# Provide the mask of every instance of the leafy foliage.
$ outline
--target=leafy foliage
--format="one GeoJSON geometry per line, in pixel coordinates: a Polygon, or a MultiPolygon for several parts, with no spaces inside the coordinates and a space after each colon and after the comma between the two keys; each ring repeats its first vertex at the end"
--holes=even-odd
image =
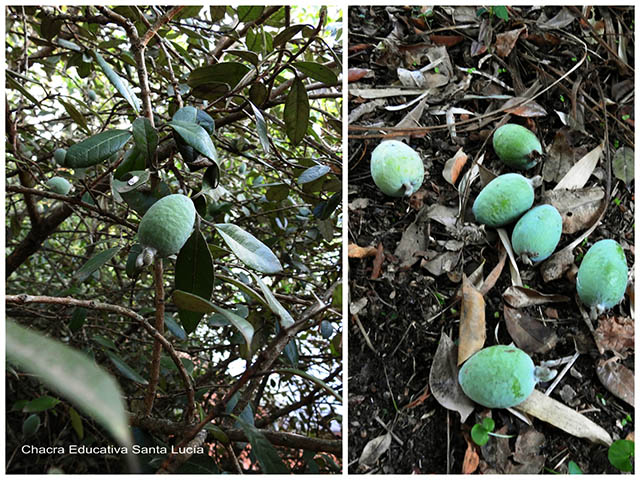
{"type": "MultiPolygon", "coordinates": [[[[7,97],[7,312],[28,332],[37,331],[84,353],[116,380],[135,428],[115,427],[86,405],[100,393],[89,381],[71,396],[53,393],[57,386],[43,379],[72,382],[71,374],[40,361],[40,378],[9,375],[7,382],[8,403],[23,404],[49,396],[62,402],[45,412],[31,413],[16,408],[7,416],[8,449],[17,451],[24,432],[35,446],[56,437],[61,444],[107,445],[132,433],[148,445],[167,445],[169,436],[190,441],[183,427],[210,415],[202,454],[168,463],[173,472],[236,473],[238,468],[249,471],[329,472],[339,468],[341,361],[341,278],[341,94],[338,75],[341,70],[341,19],[338,9],[307,7],[20,6],[7,8],[6,33],[7,97]],[[195,233],[177,256],[159,259],[141,246],[136,234],[142,216],[158,199],[177,192],[192,198],[198,214],[195,233]],[[63,202],[45,186],[55,176],[67,178],[74,187],[63,202]],[[290,444],[287,432],[307,437],[304,448],[290,444]],[[230,430],[243,437],[241,443],[222,442],[230,430]],[[62,166],[53,157],[57,149],[67,149],[62,166]],[[236,425],[231,415],[237,415],[249,428],[236,425]],[[293,362],[300,375],[285,371],[293,362]],[[231,408],[226,392],[236,393],[231,408]]],[[[67,473],[130,470],[123,456],[71,456],[63,466],[52,456],[28,457],[19,453],[6,464],[9,473],[44,473],[55,467],[67,473]]],[[[155,473],[167,456],[139,455],[137,468],[155,473]]],[[[46,358],[35,350],[34,362],[46,358]]]]}

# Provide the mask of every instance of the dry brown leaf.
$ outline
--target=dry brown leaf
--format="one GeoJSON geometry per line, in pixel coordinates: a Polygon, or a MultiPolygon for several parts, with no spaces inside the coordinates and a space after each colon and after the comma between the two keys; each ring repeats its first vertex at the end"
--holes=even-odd
{"type": "Polygon", "coordinates": [[[509,333],[517,347],[527,352],[545,353],[553,349],[557,342],[558,338],[554,331],[537,320],[519,310],[504,305],[504,314],[506,326],[509,333]]]}
{"type": "Polygon", "coordinates": [[[373,76],[373,70],[369,69],[361,68],[349,68],[348,73],[348,82],[354,82],[359,80],[363,78],[368,78],[373,76]]]}
{"type": "Polygon", "coordinates": [[[467,161],[468,157],[464,152],[461,147],[455,154],[452,158],[448,159],[445,165],[442,173],[445,180],[452,185],[455,185],[461,172],[465,165],[467,161]]]}
{"type": "Polygon", "coordinates": [[[561,278],[564,274],[574,263],[575,257],[571,249],[562,248],[563,249],[555,253],[548,259],[544,261],[541,267],[541,272],[543,279],[543,281],[547,283],[561,278]]]}
{"type": "Polygon", "coordinates": [[[484,296],[473,286],[466,276],[463,275],[462,286],[462,296],[461,307],[458,357],[457,364],[460,365],[468,358],[483,347],[486,339],[485,306],[484,296]]]}
{"type": "Polygon", "coordinates": [[[432,43],[436,45],[441,45],[447,47],[451,47],[463,41],[464,37],[457,35],[441,35],[433,34],[429,36],[432,43]]]}
{"type": "Polygon", "coordinates": [[[568,171],[575,162],[576,154],[576,150],[571,143],[571,131],[567,128],[561,128],[556,132],[552,145],[548,148],[547,157],[543,163],[542,174],[545,181],[557,183],[568,171]]]}
{"type": "Polygon", "coordinates": [[[601,354],[605,351],[609,351],[614,352],[623,359],[627,357],[626,353],[634,348],[634,321],[628,317],[605,317],[600,319],[595,334],[596,343],[601,354]]]}
{"type": "Polygon", "coordinates": [[[394,251],[394,255],[400,259],[402,267],[409,267],[416,263],[420,258],[415,254],[425,250],[427,245],[427,237],[425,234],[426,227],[428,222],[424,210],[419,212],[414,222],[408,226],[403,233],[399,243],[394,251]]]}
{"type": "Polygon", "coordinates": [[[424,401],[430,397],[429,386],[427,385],[423,390],[421,394],[414,400],[402,408],[402,410],[408,410],[420,405],[424,403],[424,401]]]}
{"type": "Polygon", "coordinates": [[[462,470],[461,474],[470,474],[474,473],[477,469],[479,464],[480,459],[475,447],[475,445],[471,439],[470,440],[466,434],[465,439],[467,443],[467,447],[463,461],[462,470]]]}
{"type": "Polygon", "coordinates": [[[566,189],[558,190],[556,189],[544,192],[542,198],[542,202],[550,204],[556,208],[562,217],[563,223],[562,233],[571,234],[585,229],[592,225],[595,220],[598,216],[603,205],[605,194],[603,187],[590,187],[592,188],[570,190],[566,189]]]}
{"type": "Polygon", "coordinates": [[[507,288],[503,294],[503,299],[510,305],[515,308],[522,308],[535,305],[539,305],[547,303],[567,302],[571,299],[563,295],[553,294],[546,294],[533,289],[520,286],[512,286],[507,288]]]}
{"type": "Polygon", "coordinates": [[[479,290],[483,296],[487,294],[493,287],[497,281],[504,267],[507,256],[507,253],[500,243],[500,255],[498,263],[493,269],[484,281],[480,287],[479,290]]]}
{"type": "Polygon", "coordinates": [[[427,252],[430,258],[422,260],[420,266],[428,271],[435,276],[439,276],[445,273],[449,273],[455,270],[455,268],[459,262],[460,254],[459,252],[446,251],[444,252],[436,252],[431,250],[427,252]]]}
{"type": "Polygon", "coordinates": [[[373,439],[366,444],[359,459],[359,466],[373,466],[378,460],[390,447],[392,438],[390,432],[373,439]]]}
{"type": "Polygon", "coordinates": [[[602,360],[598,363],[596,372],[599,379],[608,391],[620,399],[634,407],[634,373],[623,365],[617,362],[615,357],[606,361],[602,360]]]}
{"type": "Polygon", "coordinates": [[[371,256],[375,256],[377,252],[376,247],[371,246],[365,247],[361,247],[355,244],[348,244],[348,258],[365,258],[371,256]]]}
{"type": "Polygon", "coordinates": [[[371,278],[373,280],[377,279],[380,275],[383,262],[384,258],[384,251],[382,243],[379,243],[377,249],[375,257],[373,264],[373,268],[371,278]]]}
{"type": "Polygon", "coordinates": [[[613,440],[607,431],[583,415],[570,408],[558,401],[545,395],[538,390],[534,390],[530,396],[522,403],[514,407],[515,409],[528,414],[557,427],[566,432],[576,437],[585,438],[593,442],[602,444],[608,446],[612,444],[613,440]]]}
{"type": "Polygon", "coordinates": [[[505,102],[502,107],[507,112],[524,118],[539,117],[547,116],[546,110],[539,104],[533,101],[530,101],[522,105],[517,105],[526,99],[523,97],[514,97],[505,102]]]}
{"type": "Polygon", "coordinates": [[[509,55],[514,47],[519,37],[523,32],[527,30],[526,26],[521,28],[513,30],[498,34],[496,37],[495,48],[496,48],[496,52],[500,57],[504,58],[509,55]]]}

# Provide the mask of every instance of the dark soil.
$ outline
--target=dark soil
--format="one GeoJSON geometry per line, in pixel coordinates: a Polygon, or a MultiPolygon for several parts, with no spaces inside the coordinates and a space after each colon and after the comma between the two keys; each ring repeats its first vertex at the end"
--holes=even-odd
{"type": "MultiPolygon", "coordinates": [[[[469,431],[480,417],[491,414],[497,427],[514,437],[503,441],[492,437],[484,448],[473,447],[480,458],[477,473],[566,473],[569,460],[575,462],[584,473],[619,473],[607,460],[607,447],[571,435],[534,418],[532,427],[545,437],[536,453],[544,458],[539,464],[523,465],[512,459],[517,437],[529,427],[505,410],[479,408],[461,425],[460,415],[441,406],[428,389],[430,367],[442,333],[458,339],[459,304],[455,300],[462,274],[470,275],[483,261],[485,278],[497,263],[499,240],[493,229],[487,228],[484,243],[465,243],[455,268],[436,277],[418,263],[403,268],[394,253],[405,229],[416,219],[419,209],[437,203],[451,207],[459,206],[458,190],[442,178],[444,164],[461,146],[469,158],[461,176],[484,154],[484,167],[497,174],[510,172],[494,155],[489,136],[507,113],[496,114],[480,125],[471,122],[458,129],[458,144],[453,144],[448,129],[434,129],[404,138],[424,159],[426,174],[421,190],[409,199],[385,197],[375,186],[368,171],[371,151],[412,108],[390,112],[379,106],[349,125],[349,243],[383,248],[381,272],[376,276],[373,256],[349,259],[351,313],[349,320],[349,473],[462,473],[469,431]],[[359,460],[366,444],[389,431],[393,436],[391,444],[373,465],[360,465],[359,460]],[[365,131],[352,126],[376,127],[365,131]]],[[[590,56],[575,72],[535,100],[548,114],[529,118],[511,116],[509,120],[534,130],[547,150],[563,125],[555,111],[569,112],[572,97],[585,110],[583,133],[571,128],[572,144],[586,153],[605,141],[605,153],[586,186],[608,186],[607,165],[619,145],[633,146],[633,102],[610,102],[604,116],[601,106],[603,98],[614,99],[618,82],[634,80],[632,70],[625,70],[577,18],[558,29],[543,30],[536,24],[543,14],[552,19],[561,7],[510,7],[508,22],[486,13],[474,21],[454,22],[452,10],[437,6],[431,15],[417,7],[349,7],[349,68],[370,69],[366,77],[350,83],[350,89],[398,86],[397,66],[412,70],[428,65],[429,60],[418,52],[434,42],[449,42],[430,35],[463,37],[447,49],[456,74],[451,82],[460,82],[466,73],[454,67],[477,68],[479,59],[493,51],[496,35],[526,26],[529,38],[520,37],[509,55],[502,59],[494,55],[480,68],[515,89],[512,93],[484,76],[472,75],[465,91],[448,94],[444,85],[427,107],[461,107],[480,114],[498,109],[504,101],[464,100],[465,93],[521,95],[538,80],[544,89],[569,70],[584,53],[580,40],[589,44],[590,56]],[[472,53],[482,19],[491,31],[487,51],[474,57],[472,53]]],[[[571,406],[608,431],[614,441],[633,433],[633,408],[610,393],[596,376],[596,361],[614,356],[611,352],[600,353],[580,311],[571,274],[545,284],[537,267],[518,266],[527,286],[542,292],[567,295],[571,301],[524,309],[536,318],[546,318],[559,338],[551,352],[531,355],[535,362],[580,354],[573,368],[553,391],[552,397],[562,402],[559,391],[568,384],[576,393],[571,406]]],[[[634,190],[611,174],[610,185],[614,194],[600,225],[574,250],[576,266],[588,248],[597,240],[611,237],[623,245],[631,271],[634,264],[634,190]]],[[[504,324],[502,292],[511,285],[508,260],[495,286],[486,295],[487,345],[513,342],[504,324]]],[[[633,25],[634,7],[615,8],[599,7],[593,11],[569,10],[608,25],[633,25]]],[[[444,242],[453,238],[440,223],[427,223],[428,249],[445,251],[444,242]]],[[[417,126],[432,127],[445,124],[445,115],[432,115],[425,110],[417,126]]],[[[605,316],[630,317],[630,301],[628,296],[605,316]]],[[[634,68],[633,32],[621,27],[627,41],[627,65],[634,68]]],[[[477,179],[464,211],[464,222],[475,223],[469,207],[481,187],[477,179]]],[[[349,111],[373,101],[349,94],[349,111]]],[[[387,105],[402,105],[416,96],[387,97],[387,105]]],[[[587,228],[570,235],[563,234],[558,249],[567,246],[587,228]]],[[[633,371],[633,349],[621,363],[633,371]]],[[[528,178],[541,173],[542,163],[525,173],[528,178]]],[[[549,190],[555,186],[547,181],[542,188],[549,190]]],[[[541,193],[536,189],[536,205],[541,193]]],[[[465,118],[455,114],[456,122],[465,118]]]]}

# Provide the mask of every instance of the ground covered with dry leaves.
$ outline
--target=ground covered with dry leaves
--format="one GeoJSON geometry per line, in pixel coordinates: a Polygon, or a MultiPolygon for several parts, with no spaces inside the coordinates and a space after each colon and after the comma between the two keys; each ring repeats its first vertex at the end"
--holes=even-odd
{"type": "Polygon", "coordinates": [[[607,459],[607,447],[532,417],[529,424],[507,410],[477,408],[461,423],[464,401],[441,387],[448,369],[432,369],[434,362],[443,365],[459,339],[462,277],[469,277],[473,295],[461,302],[484,302],[486,345],[515,343],[536,361],[557,361],[557,383],[537,385],[542,392],[551,387],[551,398],[566,405],[601,428],[612,440],[633,438],[633,274],[623,302],[591,322],[576,295],[575,276],[582,257],[595,241],[611,237],[623,247],[631,273],[634,265],[633,129],[634,125],[634,7],[494,7],[489,10],[466,7],[350,7],[349,11],[349,271],[350,293],[349,342],[349,473],[567,473],[571,461],[585,473],[619,473],[607,459]],[[494,175],[511,171],[498,160],[491,145],[492,131],[505,122],[522,124],[536,133],[546,151],[543,160],[524,175],[544,177],[533,204],[552,203],[563,215],[563,233],[555,255],[540,265],[528,266],[518,262],[515,272],[505,249],[512,227],[506,227],[505,243],[496,230],[476,224],[470,208],[477,193],[494,175]],[[426,173],[422,188],[409,198],[393,199],[382,194],[374,185],[369,172],[370,153],[383,138],[402,139],[422,155],[426,173]],[[495,430],[510,438],[493,437],[481,448],[470,439],[471,427],[489,415],[495,422],[495,430]]]}

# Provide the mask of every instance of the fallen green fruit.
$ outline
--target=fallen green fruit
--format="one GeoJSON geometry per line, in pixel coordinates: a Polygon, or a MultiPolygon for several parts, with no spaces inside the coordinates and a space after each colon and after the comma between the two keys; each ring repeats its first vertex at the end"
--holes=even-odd
{"type": "Polygon", "coordinates": [[[522,257],[525,262],[538,262],[546,259],[553,253],[559,242],[562,231],[562,217],[555,207],[545,204],[533,208],[524,214],[518,221],[513,229],[512,238],[512,246],[516,254],[522,257]]]}
{"type": "Polygon", "coordinates": [[[140,243],[144,248],[142,258],[148,258],[148,252],[152,252],[152,256],[166,257],[178,253],[189,237],[194,226],[196,211],[192,200],[187,196],[180,194],[173,194],[162,198],[153,204],[144,215],[140,223],[138,231],[138,238],[140,243]]]}
{"type": "Polygon", "coordinates": [[[64,166],[65,162],[66,152],[67,154],[66,149],[62,148],[59,148],[54,151],[54,158],[57,163],[62,166],[64,166]]]}
{"type": "Polygon", "coordinates": [[[496,345],[479,350],[465,362],[459,372],[458,381],[464,392],[470,399],[479,404],[489,408],[509,408],[522,402],[531,394],[538,380],[534,363],[527,353],[513,346],[496,345]]]}
{"type": "Polygon", "coordinates": [[[64,178],[60,177],[53,177],[46,182],[47,187],[54,192],[63,195],[67,195],[70,191],[72,187],[70,183],[64,178]]]}
{"type": "Polygon", "coordinates": [[[517,219],[533,205],[534,197],[534,192],[531,181],[519,174],[509,173],[497,177],[486,185],[478,195],[473,205],[472,210],[477,221],[492,227],[499,227],[509,224],[517,219]]]}
{"type": "Polygon", "coordinates": [[[424,177],[424,166],[421,158],[417,152],[407,145],[399,141],[391,140],[382,142],[373,150],[371,158],[371,174],[374,182],[379,189],[387,195],[394,197],[409,196],[421,187],[424,177]]]}
{"type": "Polygon", "coordinates": [[[528,169],[534,166],[538,161],[543,152],[542,147],[540,142],[533,132],[522,126],[515,124],[505,124],[496,130],[493,136],[493,144],[494,150],[498,156],[506,165],[519,169],[528,169]]]}
{"type": "Polygon", "coordinates": [[[582,302],[596,311],[600,313],[618,304],[624,296],[628,280],[628,272],[626,258],[622,247],[615,241],[611,239],[605,239],[593,244],[584,257],[578,271],[576,288],[582,302]]]}

